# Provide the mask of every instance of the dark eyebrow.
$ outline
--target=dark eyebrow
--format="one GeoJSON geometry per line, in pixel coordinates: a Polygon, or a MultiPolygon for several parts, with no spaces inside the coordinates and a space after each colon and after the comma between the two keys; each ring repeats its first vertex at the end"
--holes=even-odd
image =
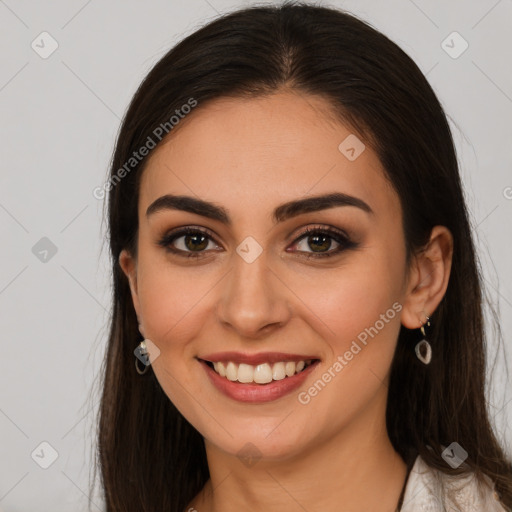
{"type": "MultiPolygon", "coordinates": [[[[281,222],[301,214],[313,212],[335,207],[344,206],[351,206],[356,207],[370,214],[375,214],[368,204],[359,198],[342,193],[337,192],[324,195],[314,196],[307,197],[303,199],[295,200],[282,204],[273,211],[272,218],[274,223],[281,222]]],[[[147,217],[157,212],[169,209],[176,210],[182,210],[219,221],[229,226],[232,224],[227,210],[213,203],[189,196],[167,194],[157,199],[147,208],[146,215],[147,217]]]]}

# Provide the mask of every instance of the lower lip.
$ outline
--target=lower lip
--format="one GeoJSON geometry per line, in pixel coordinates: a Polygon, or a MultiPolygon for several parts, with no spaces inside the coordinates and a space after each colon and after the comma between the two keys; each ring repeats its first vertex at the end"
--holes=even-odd
{"type": "Polygon", "coordinates": [[[271,382],[267,384],[246,384],[235,381],[231,381],[217,373],[209,366],[204,361],[200,360],[200,362],[205,369],[208,376],[215,387],[224,394],[230,398],[241,402],[252,403],[263,403],[276,400],[290,393],[299,387],[315,368],[317,366],[318,360],[299,373],[291,377],[286,377],[280,380],[271,382]]]}

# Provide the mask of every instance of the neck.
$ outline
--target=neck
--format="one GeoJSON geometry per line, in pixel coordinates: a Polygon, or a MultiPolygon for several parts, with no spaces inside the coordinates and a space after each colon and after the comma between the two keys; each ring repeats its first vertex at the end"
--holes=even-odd
{"type": "Polygon", "coordinates": [[[260,459],[249,468],[238,458],[222,451],[207,441],[205,443],[211,478],[190,506],[201,512],[238,512],[243,509],[258,512],[274,510],[321,510],[325,512],[349,511],[354,512],[372,511],[395,512],[407,473],[407,467],[390,442],[385,426],[385,414],[378,415],[383,421],[375,422],[375,408],[370,413],[361,413],[359,417],[333,436],[303,450],[299,455],[282,460],[260,459]]]}

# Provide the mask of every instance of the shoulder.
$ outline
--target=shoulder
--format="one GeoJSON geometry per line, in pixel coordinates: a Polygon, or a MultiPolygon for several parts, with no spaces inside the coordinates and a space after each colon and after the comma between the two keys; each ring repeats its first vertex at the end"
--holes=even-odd
{"type": "Polygon", "coordinates": [[[427,465],[422,458],[418,455],[409,475],[405,491],[401,512],[443,512],[447,510],[456,510],[462,512],[507,512],[503,505],[499,501],[492,482],[489,478],[485,476],[485,483],[478,480],[473,472],[462,475],[448,475],[427,465]]]}

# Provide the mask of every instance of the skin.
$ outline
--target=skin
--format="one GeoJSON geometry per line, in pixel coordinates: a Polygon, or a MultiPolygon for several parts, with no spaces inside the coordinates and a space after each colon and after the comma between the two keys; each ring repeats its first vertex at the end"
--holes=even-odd
{"type": "MultiPolygon", "coordinates": [[[[211,479],[189,505],[200,512],[252,510],[394,511],[406,476],[406,465],[392,447],[385,426],[388,375],[400,327],[419,328],[436,309],[448,287],[453,239],[445,227],[435,226],[429,244],[407,269],[400,200],[385,178],[382,165],[369,145],[354,162],[347,159],[337,147],[354,130],[332,119],[325,100],[284,90],[258,99],[219,99],[199,107],[181,123],[170,139],[154,150],[142,177],[139,201],[138,258],[123,250],[119,262],[129,281],[141,332],[160,349],[151,367],[166,394],[204,438],[211,479]],[[269,351],[316,355],[321,362],[298,391],[266,404],[243,404],[224,396],[211,384],[196,356],[227,350],[254,353],[269,351]],[[371,215],[351,205],[307,213],[274,225],[269,213],[283,202],[336,191],[362,198],[374,210],[371,215]],[[397,302],[403,307],[306,406],[297,401],[298,392],[306,390],[346,351],[361,332],[371,326],[397,302]],[[211,229],[215,236],[199,259],[188,259],[170,254],[156,243],[166,233],[180,225],[211,229]],[[227,208],[232,226],[188,212],[166,209],[146,218],[146,208],[165,193],[194,196],[227,208]],[[298,236],[306,226],[338,228],[347,232],[359,245],[328,258],[303,258],[319,247],[298,236]],[[264,250],[256,260],[248,264],[235,250],[248,235],[254,238],[264,250]],[[257,448],[259,460],[250,467],[236,454],[249,442],[257,448]]],[[[173,245],[186,250],[182,236],[173,245]]],[[[339,246],[333,239],[326,252],[339,246]]]]}

